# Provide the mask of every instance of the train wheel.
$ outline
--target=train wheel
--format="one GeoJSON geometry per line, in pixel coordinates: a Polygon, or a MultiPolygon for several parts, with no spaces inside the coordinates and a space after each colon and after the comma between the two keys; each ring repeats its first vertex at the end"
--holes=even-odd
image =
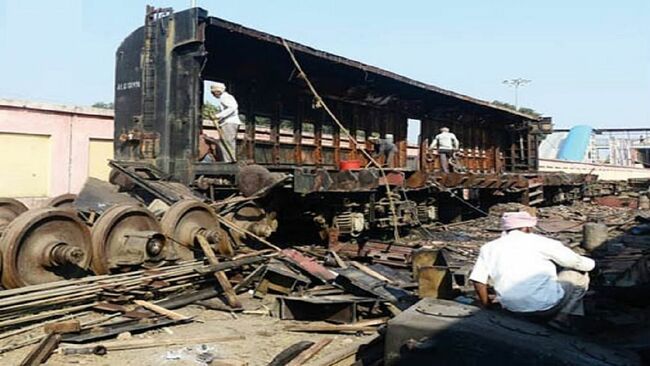
{"type": "Polygon", "coordinates": [[[71,212],[54,208],[40,208],[25,212],[10,223],[7,227],[0,241],[0,247],[3,257],[2,283],[7,288],[13,288],[85,276],[91,261],[91,247],[90,234],[86,225],[71,212]]]}
{"type": "Polygon", "coordinates": [[[51,207],[63,209],[68,210],[75,210],[73,203],[78,196],[75,194],[69,193],[53,197],[45,202],[44,207],[51,207]]]}
{"type": "Polygon", "coordinates": [[[21,214],[27,211],[28,209],[24,204],[17,200],[10,198],[0,198],[0,231],[21,214]]]}
{"type": "Polygon", "coordinates": [[[93,254],[92,269],[97,274],[108,274],[114,269],[121,267],[133,267],[142,266],[148,268],[159,266],[165,263],[165,259],[170,259],[165,250],[166,240],[162,232],[160,225],[151,212],[145,208],[129,204],[119,204],[111,207],[102,214],[92,227],[92,250],[93,254]]]}
{"type": "Polygon", "coordinates": [[[231,254],[229,253],[224,253],[223,247],[229,247],[229,245],[222,245],[228,240],[226,232],[220,227],[214,210],[209,206],[199,201],[191,199],[185,199],[177,202],[169,208],[162,218],[161,223],[165,235],[178,245],[176,246],[178,255],[181,260],[188,260],[202,258],[203,254],[196,240],[196,235],[200,234],[206,237],[210,242],[219,244],[219,251],[223,254],[231,254]]]}

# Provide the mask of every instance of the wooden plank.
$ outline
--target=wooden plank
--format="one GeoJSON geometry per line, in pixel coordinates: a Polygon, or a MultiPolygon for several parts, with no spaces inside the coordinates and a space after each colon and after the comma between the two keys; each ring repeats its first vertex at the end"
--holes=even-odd
{"type": "Polygon", "coordinates": [[[358,332],[369,333],[374,332],[377,330],[376,326],[384,324],[387,322],[387,318],[381,318],[379,319],[373,319],[359,322],[352,324],[334,324],[319,322],[313,322],[305,324],[299,324],[286,326],[284,329],[288,331],[299,332],[332,333],[339,333],[358,332]]]}
{"type": "Polygon", "coordinates": [[[309,348],[301,353],[285,366],[297,366],[302,365],[305,363],[332,342],[333,338],[325,338],[320,340],[313,345],[309,348]]]}
{"type": "Polygon", "coordinates": [[[34,347],[20,364],[20,366],[37,366],[41,364],[46,362],[49,357],[52,353],[58,346],[61,340],[61,335],[54,333],[49,333],[34,347]]]}
{"type": "MultiPolygon", "coordinates": [[[[224,294],[229,305],[234,308],[241,308],[242,304],[237,297],[236,293],[224,272],[222,271],[214,271],[214,276],[224,291],[224,294]]],[[[206,238],[201,235],[197,235],[197,239],[203,251],[207,258],[209,263],[216,266],[219,262],[213,250],[209,244],[206,238]]]]}
{"type": "Polygon", "coordinates": [[[79,320],[67,320],[63,321],[60,321],[44,325],[43,329],[44,329],[45,333],[56,333],[60,334],[78,332],[81,330],[81,325],[79,320]]]}
{"type": "Polygon", "coordinates": [[[299,341],[284,349],[273,358],[266,366],[283,366],[295,358],[303,352],[315,344],[311,341],[299,341]]]}
{"type": "Polygon", "coordinates": [[[165,308],[161,306],[142,300],[134,300],[134,304],[141,306],[158,314],[163,315],[173,320],[186,320],[191,319],[186,316],[165,308]]]}
{"type": "Polygon", "coordinates": [[[265,265],[260,265],[240,282],[234,287],[234,291],[236,292],[247,287],[256,277],[260,275],[263,270],[265,269],[265,265]]]}
{"type": "MultiPolygon", "coordinates": [[[[16,329],[0,334],[0,339],[4,339],[33,330],[39,328],[44,325],[43,323],[38,323],[23,327],[16,329]]],[[[79,317],[87,315],[92,312],[84,312],[77,314],[71,314],[60,318],[55,321],[51,321],[45,324],[48,324],[58,321],[70,319],[75,317],[79,317]]]]}
{"type": "Polygon", "coordinates": [[[341,268],[347,268],[348,266],[340,257],[335,251],[331,250],[328,252],[330,252],[338,266],[341,268]]]}
{"type": "Polygon", "coordinates": [[[333,353],[331,353],[319,360],[316,366],[354,365],[356,358],[356,354],[359,349],[359,345],[355,344],[354,345],[350,345],[333,353]]]}
{"type": "MultiPolygon", "coordinates": [[[[90,308],[98,304],[96,301],[92,303],[73,307],[68,307],[51,311],[34,314],[18,318],[15,318],[0,322],[0,328],[34,322],[44,320],[53,317],[64,315],[83,310],[90,308]]],[[[2,339],[3,335],[0,335],[0,339],[2,339]]]]}
{"type": "Polygon", "coordinates": [[[355,261],[351,261],[351,264],[358,269],[363,272],[382,281],[384,281],[388,283],[395,283],[392,280],[375,271],[368,267],[360,263],[355,261]]]}

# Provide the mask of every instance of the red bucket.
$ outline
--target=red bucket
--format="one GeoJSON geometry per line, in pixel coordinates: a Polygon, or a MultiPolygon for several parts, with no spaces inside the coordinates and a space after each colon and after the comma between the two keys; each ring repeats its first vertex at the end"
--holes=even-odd
{"type": "Polygon", "coordinates": [[[357,160],[341,160],[339,164],[339,168],[341,171],[350,170],[357,170],[361,168],[361,161],[357,160]]]}

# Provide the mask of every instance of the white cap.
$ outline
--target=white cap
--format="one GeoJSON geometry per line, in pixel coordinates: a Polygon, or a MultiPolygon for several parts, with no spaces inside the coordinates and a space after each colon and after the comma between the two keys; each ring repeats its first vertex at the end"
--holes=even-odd
{"type": "Polygon", "coordinates": [[[211,86],[211,91],[218,91],[223,92],[227,89],[226,88],[225,84],[218,82],[214,82],[211,86]]]}

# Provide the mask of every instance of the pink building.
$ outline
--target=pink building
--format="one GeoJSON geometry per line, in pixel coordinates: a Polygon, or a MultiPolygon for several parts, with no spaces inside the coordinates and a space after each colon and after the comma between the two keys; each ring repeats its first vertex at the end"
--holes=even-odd
{"type": "Polygon", "coordinates": [[[46,198],[66,193],[78,193],[88,176],[107,179],[110,170],[106,161],[113,157],[113,110],[84,107],[65,106],[34,102],[0,99],[0,170],[2,174],[0,181],[0,197],[18,198],[32,207],[46,198]]]}

